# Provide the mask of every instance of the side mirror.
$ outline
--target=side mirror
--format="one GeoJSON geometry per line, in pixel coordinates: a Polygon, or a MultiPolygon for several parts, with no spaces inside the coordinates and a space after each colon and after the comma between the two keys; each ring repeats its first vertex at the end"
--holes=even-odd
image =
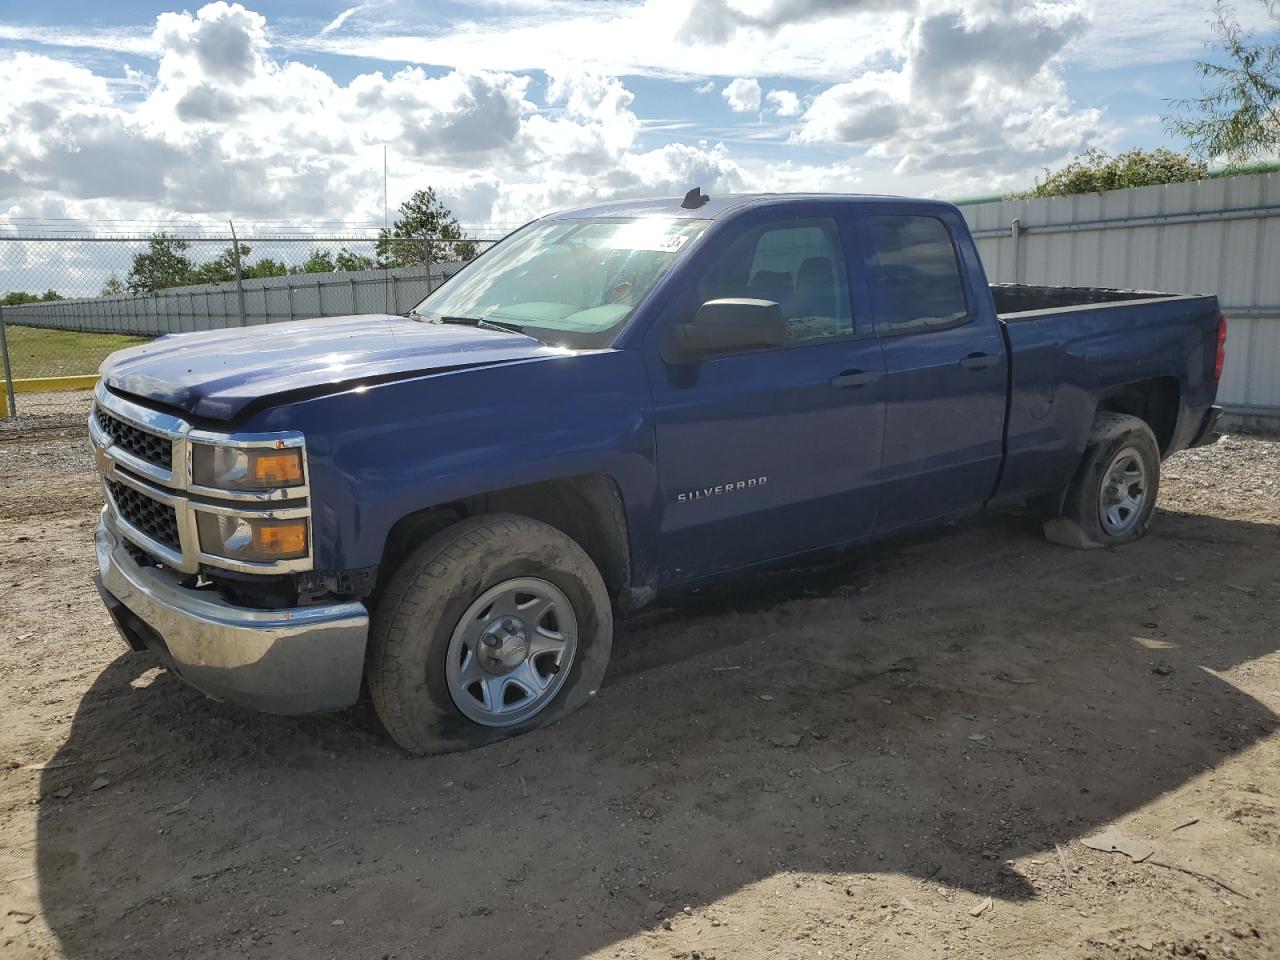
{"type": "Polygon", "coordinates": [[[708,355],[761,347],[780,346],[786,339],[786,328],[779,304],[773,301],[744,298],[726,298],[704,302],[692,319],[669,327],[663,356],[674,363],[691,362],[708,355]]]}

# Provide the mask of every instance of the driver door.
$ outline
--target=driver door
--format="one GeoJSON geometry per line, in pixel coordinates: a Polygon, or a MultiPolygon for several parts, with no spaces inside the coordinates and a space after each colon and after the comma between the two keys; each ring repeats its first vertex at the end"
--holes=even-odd
{"type": "Polygon", "coordinates": [[[783,345],[708,356],[696,362],[669,362],[657,348],[649,355],[661,500],[660,545],[666,582],[683,582],[866,536],[876,523],[885,414],[884,363],[862,284],[850,285],[848,251],[853,233],[838,206],[826,203],[751,211],[725,226],[688,266],[691,278],[667,322],[690,317],[707,300],[737,296],[778,302],[788,331],[783,345]]]}

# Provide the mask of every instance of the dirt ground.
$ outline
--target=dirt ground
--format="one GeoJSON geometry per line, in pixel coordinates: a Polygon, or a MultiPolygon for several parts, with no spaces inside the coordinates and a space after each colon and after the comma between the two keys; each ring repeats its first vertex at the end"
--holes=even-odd
{"type": "Polygon", "coordinates": [[[0,438],[0,957],[581,958],[732,960],[739,958],[1280,957],[1280,443],[1239,437],[1170,460],[1152,534],[1123,550],[1079,553],[1045,543],[1031,518],[1007,513],[827,562],[669,601],[620,624],[612,670],[598,701],[557,727],[469,754],[411,760],[383,739],[366,708],[304,720],[258,716],[206,700],[119,643],[92,587],[91,531],[99,501],[80,430],[0,438]],[[1080,842],[1113,825],[1131,854],[1093,850],[1080,842]]]}

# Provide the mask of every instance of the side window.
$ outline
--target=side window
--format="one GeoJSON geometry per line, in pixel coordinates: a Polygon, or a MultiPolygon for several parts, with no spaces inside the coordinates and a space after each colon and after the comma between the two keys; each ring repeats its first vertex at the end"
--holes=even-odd
{"type": "Polygon", "coordinates": [[[828,218],[779,221],[748,231],[736,238],[710,267],[698,286],[699,303],[721,298],[753,298],[778,302],[786,323],[789,341],[800,341],[851,334],[854,330],[843,254],[835,221],[828,218]]]}
{"type": "Polygon", "coordinates": [[[895,333],[949,326],[966,319],[969,312],[964,289],[963,276],[949,231],[942,221],[933,217],[874,215],[866,218],[870,243],[867,266],[881,332],[895,333]]]}

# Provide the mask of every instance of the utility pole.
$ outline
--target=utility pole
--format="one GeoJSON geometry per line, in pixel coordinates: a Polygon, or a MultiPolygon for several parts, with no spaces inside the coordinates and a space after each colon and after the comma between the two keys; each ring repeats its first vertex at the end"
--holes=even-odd
{"type": "MultiPolygon", "coordinates": [[[[384,172],[384,189],[383,193],[384,209],[384,222],[383,235],[385,236],[389,233],[388,196],[388,175],[387,146],[384,142],[383,148],[384,172]]],[[[384,313],[389,315],[391,311],[391,290],[392,284],[389,269],[384,269],[384,313]]]]}
{"type": "Polygon", "coordinates": [[[247,321],[245,295],[242,282],[242,267],[238,241],[233,222],[229,219],[229,223],[233,244],[233,258],[237,291],[240,326],[247,326],[247,321]]]}

